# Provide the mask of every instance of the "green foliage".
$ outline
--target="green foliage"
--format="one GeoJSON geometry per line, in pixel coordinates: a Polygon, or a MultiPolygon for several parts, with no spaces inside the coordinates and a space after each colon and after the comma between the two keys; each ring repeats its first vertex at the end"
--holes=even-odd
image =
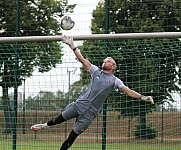
{"type": "Polygon", "coordinates": [[[34,35],[32,36],[39,35],[37,36],[44,35],[51,35],[60,34],[61,32],[60,24],[57,20],[66,13],[69,12],[73,12],[75,5],[68,5],[68,0],[63,0],[59,1],[55,0],[36,0],[38,1],[30,0],[26,0],[20,1],[20,10],[17,11],[16,8],[16,1],[7,0],[6,2],[2,1],[0,3],[1,12],[0,15],[0,23],[2,32],[0,33],[1,37],[12,36],[16,35],[15,34],[16,29],[16,23],[19,22],[20,24],[20,33],[18,33],[22,36],[27,36],[34,35]],[[21,20],[16,20],[16,16],[18,12],[19,11],[20,19],[21,20]]]}
{"type": "Polygon", "coordinates": [[[65,107],[68,103],[69,97],[68,98],[68,93],[64,93],[60,91],[58,91],[55,93],[48,91],[40,91],[37,95],[32,97],[33,96],[29,96],[26,100],[26,110],[45,110],[50,111],[54,110],[59,111],[65,107]]]}
{"type": "MultiPolygon", "coordinates": [[[[17,10],[15,1],[9,0],[5,2],[0,2],[1,11],[0,16],[0,21],[1,29],[0,36],[3,37],[16,36],[16,27],[18,22],[20,27],[19,32],[20,30],[19,36],[33,36],[37,35],[39,36],[61,34],[61,29],[58,20],[64,13],[69,12],[73,12],[75,5],[69,5],[67,0],[58,1],[40,0],[36,1],[32,0],[28,0],[20,1],[20,10],[17,10]],[[19,11],[20,18],[18,21],[16,15],[19,11]]],[[[1,75],[4,80],[0,84],[2,87],[5,82],[13,84],[6,85],[6,87],[13,87],[14,75],[14,63],[16,60],[15,53],[16,49],[18,51],[19,67],[18,75],[19,85],[21,84],[21,79],[23,78],[30,77],[35,68],[37,68],[39,72],[47,72],[57,65],[55,64],[61,63],[61,59],[63,55],[59,44],[55,42],[43,43],[37,42],[32,43],[24,43],[17,45],[7,43],[1,44],[0,49],[0,55],[1,57],[0,66],[5,68],[1,70],[1,75]]]]}
{"type": "MultiPolygon", "coordinates": [[[[32,76],[33,71],[36,69],[40,72],[45,72],[49,71],[59,63],[60,63],[63,55],[61,49],[60,44],[56,42],[50,42],[42,43],[44,42],[24,43],[19,42],[18,44],[4,43],[0,45],[0,55],[1,59],[0,64],[1,69],[0,74],[1,79],[0,84],[3,90],[3,106],[6,123],[6,129],[11,129],[11,121],[7,119],[10,118],[11,107],[8,101],[8,88],[13,87],[14,85],[18,86],[22,84],[22,80],[28,77],[32,76]]],[[[6,1],[0,1],[0,36],[3,37],[26,36],[34,36],[55,35],[61,33],[61,29],[58,20],[61,16],[68,12],[73,12],[75,5],[68,5],[68,0],[63,0],[59,1],[55,0],[30,0],[14,1],[8,0],[6,1]],[[18,1],[21,9],[17,10],[18,1]]],[[[11,130],[7,131],[7,133],[11,133],[11,130]]]]}
{"type": "MultiPolygon", "coordinates": [[[[176,88],[174,86],[178,72],[177,68],[181,55],[179,48],[181,47],[179,39],[145,39],[143,40],[125,40],[119,41],[115,40],[101,41],[85,41],[82,47],[80,47],[82,53],[91,63],[101,67],[103,59],[107,56],[113,57],[117,63],[117,70],[114,74],[123,81],[126,85],[144,95],[152,95],[156,103],[160,104],[161,101],[167,97],[167,90],[171,91],[176,88]]],[[[177,1],[174,2],[170,0],[165,2],[161,1],[137,1],[111,0],[109,8],[109,33],[124,33],[147,32],[155,32],[170,31],[179,32],[181,25],[180,15],[181,13],[180,7],[181,3],[177,1]]],[[[91,30],[93,34],[97,34],[106,33],[105,28],[105,9],[105,1],[100,1],[93,12],[93,16],[91,30]]],[[[128,105],[133,107],[132,99],[119,92],[114,92],[109,98],[111,104],[116,103],[117,111],[121,107],[122,113],[125,112],[123,107],[128,105]]],[[[81,78],[80,82],[84,84],[88,83],[87,74],[84,70],[81,70],[81,78]]],[[[151,112],[151,107],[145,103],[141,104],[146,108],[146,112],[151,112]]],[[[138,102],[134,102],[135,107],[141,107],[138,102]]],[[[136,112],[130,114],[131,116],[137,114],[136,112]]],[[[128,112],[137,110],[136,108],[128,112]]]]}
{"type": "MultiPolygon", "coordinates": [[[[181,19],[180,21],[181,16],[180,9],[181,3],[178,1],[169,0],[165,1],[140,1],[134,0],[130,1],[120,0],[110,0],[109,13],[110,18],[109,19],[109,32],[112,33],[124,33],[145,32],[160,32],[164,31],[169,32],[167,31],[179,32],[181,25],[181,19]]],[[[92,33],[105,33],[105,0],[99,2],[98,6],[96,8],[93,12],[92,26],[91,27],[92,33]]]]}

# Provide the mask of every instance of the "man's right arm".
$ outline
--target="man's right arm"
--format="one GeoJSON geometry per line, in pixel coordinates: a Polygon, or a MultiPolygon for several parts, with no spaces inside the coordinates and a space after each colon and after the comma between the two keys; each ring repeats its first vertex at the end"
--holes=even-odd
{"type": "Polygon", "coordinates": [[[86,70],[89,70],[91,66],[91,64],[88,60],[84,58],[78,49],[79,48],[75,48],[73,51],[78,60],[82,63],[86,70]]]}
{"type": "Polygon", "coordinates": [[[89,70],[91,66],[91,64],[88,60],[83,57],[81,53],[78,49],[78,48],[75,47],[73,40],[73,38],[64,36],[61,37],[63,43],[66,43],[68,46],[69,44],[69,46],[73,51],[78,60],[82,63],[86,70],[89,70]]]}

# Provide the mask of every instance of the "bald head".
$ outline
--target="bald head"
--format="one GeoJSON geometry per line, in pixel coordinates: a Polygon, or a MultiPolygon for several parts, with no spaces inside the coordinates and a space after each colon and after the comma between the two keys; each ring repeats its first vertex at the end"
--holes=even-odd
{"type": "Polygon", "coordinates": [[[102,69],[105,71],[111,71],[112,73],[115,72],[117,66],[116,63],[112,57],[106,57],[108,58],[104,59],[104,61],[102,65],[102,69]]]}

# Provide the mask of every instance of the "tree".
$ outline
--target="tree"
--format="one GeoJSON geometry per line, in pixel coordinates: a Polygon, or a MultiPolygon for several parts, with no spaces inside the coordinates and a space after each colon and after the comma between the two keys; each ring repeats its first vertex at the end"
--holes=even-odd
{"type": "MultiPolygon", "coordinates": [[[[110,46],[108,51],[106,54],[104,48],[105,46],[97,41],[96,44],[92,41],[85,41],[80,49],[81,49],[83,54],[94,64],[100,65],[101,59],[105,58],[105,54],[113,57],[116,61],[118,66],[118,70],[115,74],[123,80],[127,82],[131,88],[145,95],[153,95],[156,103],[160,104],[163,99],[167,96],[167,90],[173,90],[174,86],[176,75],[179,72],[175,69],[179,62],[181,57],[178,47],[180,47],[180,39],[161,39],[157,40],[153,39],[151,40],[124,40],[114,45],[114,49],[110,46]],[[145,84],[150,86],[145,88],[145,84]],[[88,48],[91,51],[87,51],[88,48]],[[158,51],[159,48],[160,54],[158,51]]],[[[109,13],[109,33],[124,33],[147,32],[179,32],[181,28],[180,12],[181,2],[169,0],[165,2],[133,0],[134,1],[117,0],[110,0],[109,13]]],[[[143,129],[146,128],[146,113],[151,111],[150,104],[138,101],[134,101],[122,94],[121,101],[119,96],[109,98],[118,102],[122,101],[120,104],[122,115],[127,116],[127,115],[132,116],[140,115],[140,119],[139,123],[141,124],[143,129]]],[[[98,34],[105,33],[105,1],[101,0],[98,4],[96,8],[93,12],[93,16],[91,29],[93,34],[98,34]]],[[[87,75],[82,70],[80,82],[84,83],[82,79],[87,75]]]]}
{"type": "Polygon", "coordinates": [[[68,101],[67,98],[67,93],[61,92],[62,91],[57,91],[56,93],[48,91],[40,91],[38,94],[32,97],[33,96],[29,96],[26,100],[26,109],[35,110],[48,110],[46,111],[51,110],[56,110],[60,111],[61,109],[65,107],[65,103],[68,101]]]}
{"type": "MultiPolygon", "coordinates": [[[[12,122],[11,118],[12,116],[11,111],[12,109],[9,102],[8,97],[8,89],[14,86],[14,81],[15,77],[14,72],[14,68],[16,64],[15,49],[17,48],[19,52],[18,55],[18,65],[17,86],[21,85],[23,79],[31,76],[35,68],[40,72],[46,72],[50,70],[54,67],[56,67],[56,64],[61,63],[62,53],[61,48],[59,44],[55,42],[43,43],[37,42],[32,43],[26,43],[18,44],[15,48],[13,44],[4,43],[0,45],[0,55],[1,59],[0,64],[1,70],[0,74],[1,78],[0,85],[3,90],[3,95],[2,100],[6,126],[6,133],[11,133],[12,125],[11,127],[12,122]]],[[[20,1],[20,10],[17,10],[16,5],[17,2],[8,0],[9,1],[0,1],[0,24],[1,28],[0,37],[15,36],[16,34],[16,23],[19,22],[20,26],[18,35],[23,36],[32,36],[39,35],[37,36],[50,35],[54,35],[62,33],[60,27],[58,20],[64,13],[69,12],[73,12],[75,5],[68,5],[68,0],[59,0],[61,1],[53,0],[38,0],[36,1],[32,0],[28,0],[20,1]],[[19,11],[20,15],[20,19],[16,21],[16,16],[19,11]]]]}

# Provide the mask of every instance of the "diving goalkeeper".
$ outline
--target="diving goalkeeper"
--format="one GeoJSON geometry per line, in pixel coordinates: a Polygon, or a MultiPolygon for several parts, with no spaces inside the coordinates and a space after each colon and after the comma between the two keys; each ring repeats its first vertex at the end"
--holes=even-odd
{"type": "Polygon", "coordinates": [[[53,118],[46,123],[42,124],[36,124],[31,127],[31,129],[35,131],[44,128],[58,124],[59,124],[73,118],[76,118],[76,121],[68,137],[64,142],[61,147],[60,150],[66,150],[71,147],[71,146],[75,140],[80,134],[86,130],[96,117],[101,111],[102,107],[102,105],[107,98],[109,94],[114,90],[112,89],[118,88],[129,96],[144,101],[154,103],[154,102],[151,96],[144,96],[133,90],[132,90],[126,86],[125,86],[123,82],[115,76],[113,75],[116,69],[116,63],[110,56],[103,60],[102,69],[100,69],[95,65],[91,64],[88,60],[84,58],[78,49],[74,44],[73,39],[70,37],[62,36],[61,38],[62,42],[66,43],[73,51],[78,60],[81,62],[84,67],[91,75],[91,80],[89,85],[78,98],[76,101],[69,104],[65,107],[61,114],[53,118]]]}

